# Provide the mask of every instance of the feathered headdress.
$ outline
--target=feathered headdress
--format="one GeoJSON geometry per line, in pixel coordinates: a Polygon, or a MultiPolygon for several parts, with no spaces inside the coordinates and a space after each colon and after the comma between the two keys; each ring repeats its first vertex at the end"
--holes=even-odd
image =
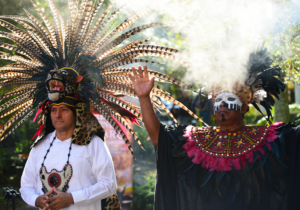
{"type": "MultiPolygon", "coordinates": [[[[10,60],[15,62],[0,68],[0,88],[14,85],[14,89],[0,96],[0,100],[11,99],[0,105],[0,116],[3,117],[13,113],[12,117],[6,122],[0,133],[0,140],[4,139],[37,110],[36,117],[40,117],[38,135],[44,136],[47,125],[47,110],[52,103],[72,103],[80,109],[89,110],[91,105],[106,119],[123,138],[131,152],[133,152],[126,134],[125,128],[131,133],[136,141],[141,145],[140,141],[128,123],[129,119],[137,124],[143,118],[138,107],[121,99],[120,95],[136,96],[133,86],[127,74],[133,70],[123,67],[126,65],[140,62],[149,63],[156,63],[139,57],[145,56],[155,56],[174,60],[174,56],[178,50],[167,47],[144,44],[150,39],[132,41],[123,47],[119,46],[123,41],[144,30],[149,28],[168,25],[167,23],[156,22],[139,26],[125,32],[122,31],[127,28],[152,9],[147,9],[127,18],[115,28],[110,29],[117,16],[125,6],[112,10],[112,3],[108,6],[102,14],[97,14],[104,0],[79,0],[75,1],[69,0],[69,9],[66,25],[52,0],[46,0],[50,7],[53,23],[49,19],[39,7],[32,2],[44,23],[25,10],[27,17],[19,16],[1,16],[0,25],[11,32],[0,31],[0,36],[12,40],[16,45],[0,43],[0,47],[16,52],[16,56],[5,52],[0,55],[1,59],[10,60]],[[25,30],[19,28],[3,19],[13,20],[23,26],[25,30]]],[[[161,97],[176,104],[189,112],[195,118],[200,119],[179,102],[170,96],[156,83],[151,93],[151,97],[155,108],[163,108],[176,121],[167,108],[157,97],[161,97]]],[[[150,69],[148,75],[156,77],[156,81],[167,81],[188,88],[183,84],[168,76],[150,69]]]]}
{"type": "Polygon", "coordinates": [[[270,58],[268,51],[262,48],[255,51],[256,52],[251,53],[247,65],[247,70],[248,74],[245,81],[237,80],[232,89],[228,90],[224,84],[218,84],[213,87],[213,100],[215,100],[216,96],[220,94],[220,93],[229,92],[237,95],[243,104],[251,104],[261,113],[262,113],[259,107],[259,104],[264,107],[267,113],[268,121],[271,116],[271,110],[275,103],[274,97],[279,98],[279,92],[285,90],[285,85],[279,80],[281,69],[278,65],[276,66],[272,66],[273,61],[270,58]]]}

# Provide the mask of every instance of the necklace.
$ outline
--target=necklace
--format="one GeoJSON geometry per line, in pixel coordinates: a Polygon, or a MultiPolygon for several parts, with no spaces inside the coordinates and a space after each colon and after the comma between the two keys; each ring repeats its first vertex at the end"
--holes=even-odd
{"type": "Polygon", "coordinates": [[[69,150],[67,158],[67,161],[62,171],[57,171],[56,169],[52,169],[49,173],[47,170],[44,164],[46,158],[52,146],[54,141],[57,137],[55,135],[44,157],[39,173],[40,173],[40,178],[43,186],[41,190],[45,193],[51,190],[51,188],[55,187],[57,189],[62,192],[66,192],[69,186],[68,184],[72,176],[72,168],[71,164],[69,164],[70,153],[72,148],[72,141],[70,144],[69,150]]]}

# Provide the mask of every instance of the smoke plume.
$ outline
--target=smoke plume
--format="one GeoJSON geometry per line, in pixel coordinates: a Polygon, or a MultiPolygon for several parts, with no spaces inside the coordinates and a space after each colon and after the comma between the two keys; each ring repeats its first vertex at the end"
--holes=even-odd
{"type": "MultiPolygon", "coordinates": [[[[145,17],[150,21],[157,21],[157,15],[164,15],[164,20],[177,22],[176,27],[166,28],[165,30],[181,34],[180,38],[184,39],[183,53],[179,55],[179,59],[184,61],[189,64],[184,80],[184,82],[189,84],[194,83],[207,85],[208,89],[215,83],[222,82],[226,76],[227,84],[231,84],[238,78],[242,80],[246,78],[247,74],[246,66],[249,54],[255,50],[259,44],[273,32],[275,23],[277,23],[280,17],[279,12],[285,4],[274,0],[253,0],[249,1],[243,0],[174,0],[170,1],[132,1],[130,8],[137,11],[149,4],[153,5],[155,2],[154,11],[145,17]]],[[[118,3],[123,3],[128,2],[120,0],[118,3]]]]}

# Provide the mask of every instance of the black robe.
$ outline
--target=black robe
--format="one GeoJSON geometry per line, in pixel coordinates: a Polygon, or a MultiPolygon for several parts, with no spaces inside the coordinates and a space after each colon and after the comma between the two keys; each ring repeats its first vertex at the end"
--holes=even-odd
{"type": "Polygon", "coordinates": [[[156,148],[157,166],[157,180],[155,192],[155,197],[154,210],[216,210],[220,209],[229,210],[292,210],[300,209],[300,142],[300,127],[285,126],[280,132],[280,137],[275,146],[281,150],[281,159],[276,159],[274,154],[271,151],[268,158],[259,163],[265,169],[260,169],[261,166],[238,171],[224,172],[215,172],[211,173],[207,170],[193,164],[182,147],[186,140],[182,135],[185,127],[180,126],[175,129],[171,129],[161,124],[159,136],[159,144],[156,148]],[[243,176],[247,177],[241,180],[247,180],[249,175],[250,184],[250,188],[243,188],[243,183],[237,187],[234,183],[243,176]],[[224,185],[225,192],[221,193],[211,186],[218,186],[222,181],[224,185]],[[249,201],[247,192],[252,190],[253,198],[249,201]],[[272,165],[282,166],[272,170],[272,165]],[[251,190],[252,181],[254,186],[251,190]],[[280,180],[275,183],[271,181],[280,180]],[[255,176],[250,175],[255,173],[255,176]],[[201,179],[201,182],[197,181],[201,179]],[[258,189],[259,193],[256,193],[258,189]]]}

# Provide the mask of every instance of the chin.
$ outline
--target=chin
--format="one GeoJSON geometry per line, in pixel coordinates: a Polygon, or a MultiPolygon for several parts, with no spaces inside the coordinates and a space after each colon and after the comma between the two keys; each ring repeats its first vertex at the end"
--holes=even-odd
{"type": "Polygon", "coordinates": [[[60,132],[65,132],[67,130],[63,127],[58,127],[54,129],[57,131],[60,132]]]}

